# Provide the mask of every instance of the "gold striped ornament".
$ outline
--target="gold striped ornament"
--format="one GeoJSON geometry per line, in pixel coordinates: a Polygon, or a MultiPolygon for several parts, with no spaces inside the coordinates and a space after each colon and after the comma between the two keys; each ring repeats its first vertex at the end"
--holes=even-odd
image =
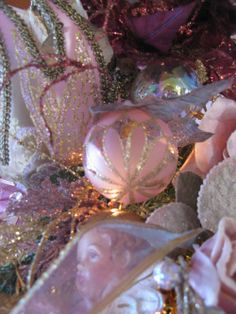
{"type": "Polygon", "coordinates": [[[178,154],[176,146],[172,140],[172,134],[167,124],[161,120],[152,117],[143,111],[135,109],[125,111],[121,111],[104,114],[102,118],[91,128],[86,138],[84,148],[84,166],[86,175],[97,190],[109,199],[113,199],[127,205],[127,204],[146,201],[164,190],[170,182],[176,170],[178,154]]]}

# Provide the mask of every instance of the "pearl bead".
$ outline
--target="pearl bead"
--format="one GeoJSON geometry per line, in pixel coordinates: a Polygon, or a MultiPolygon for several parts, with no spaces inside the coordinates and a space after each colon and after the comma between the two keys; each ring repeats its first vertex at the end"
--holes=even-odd
{"type": "Polygon", "coordinates": [[[181,282],[180,271],[180,267],[170,259],[165,259],[156,266],[153,271],[153,276],[155,281],[160,289],[167,290],[171,290],[177,285],[181,282]]]}

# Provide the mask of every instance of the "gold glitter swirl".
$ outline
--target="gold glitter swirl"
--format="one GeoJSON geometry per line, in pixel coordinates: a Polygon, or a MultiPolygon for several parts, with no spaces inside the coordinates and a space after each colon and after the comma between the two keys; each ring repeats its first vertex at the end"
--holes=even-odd
{"type": "Polygon", "coordinates": [[[102,155],[106,164],[110,170],[122,180],[126,180],[124,178],[115,167],[115,166],[112,162],[109,157],[108,151],[107,151],[105,143],[105,139],[109,130],[109,127],[108,127],[104,129],[102,137],[102,155]]]}
{"type": "MultiPolygon", "coordinates": [[[[175,157],[173,153],[172,152],[172,145],[168,144],[162,160],[154,169],[143,178],[138,181],[138,185],[142,184],[142,186],[145,186],[146,183],[162,170],[165,165],[170,161],[174,161],[175,159],[175,157]]],[[[153,184],[156,185],[158,181],[153,184]]]]}

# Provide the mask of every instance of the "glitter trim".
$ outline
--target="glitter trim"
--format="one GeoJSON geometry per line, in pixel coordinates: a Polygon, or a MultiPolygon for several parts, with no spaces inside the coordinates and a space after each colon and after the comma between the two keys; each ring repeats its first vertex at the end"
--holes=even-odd
{"type": "MultiPolygon", "coordinates": [[[[46,27],[48,31],[48,33],[53,35],[53,44],[56,55],[61,56],[61,57],[65,56],[64,40],[63,31],[63,25],[59,20],[54,12],[49,5],[48,6],[45,0],[32,0],[31,3],[31,10],[36,14],[38,14],[42,22],[46,27]]],[[[63,72],[63,70],[61,67],[61,72],[63,72]]]]}
{"type": "MultiPolygon", "coordinates": [[[[58,76],[63,70],[62,68],[56,67],[57,68],[48,67],[47,63],[43,57],[42,58],[41,54],[33,37],[27,26],[23,20],[16,12],[14,9],[2,1],[0,1],[0,10],[2,10],[5,15],[13,22],[24,43],[27,49],[35,62],[36,62],[40,65],[45,76],[46,76],[53,80],[57,78],[58,76]]],[[[48,10],[47,15],[48,18],[50,14],[48,10]]],[[[53,21],[53,16],[51,16],[51,17],[53,21]]]]}
{"type": "MultiPolygon", "coordinates": [[[[4,87],[0,93],[0,162],[4,165],[8,165],[10,160],[9,155],[9,135],[10,127],[11,105],[11,81],[7,80],[4,87]]],[[[5,81],[10,68],[9,61],[7,53],[1,33],[0,34],[0,87],[5,81]]]]}
{"type": "Polygon", "coordinates": [[[104,102],[110,102],[114,99],[110,100],[111,96],[109,96],[110,82],[108,73],[103,54],[98,44],[95,39],[95,35],[90,26],[88,21],[79,14],[68,2],[60,0],[52,0],[52,4],[53,3],[57,6],[63,11],[64,11],[66,15],[70,17],[72,21],[74,21],[76,25],[78,25],[83,32],[90,44],[95,56],[97,62],[99,66],[99,68],[101,79],[101,85],[102,97],[104,102]]]}

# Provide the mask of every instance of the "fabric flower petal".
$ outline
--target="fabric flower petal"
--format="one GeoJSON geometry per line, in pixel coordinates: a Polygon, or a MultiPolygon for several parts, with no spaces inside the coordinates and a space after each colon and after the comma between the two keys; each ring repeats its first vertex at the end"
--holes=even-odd
{"type": "Polygon", "coordinates": [[[211,168],[223,159],[223,152],[227,145],[227,141],[230,136],[236,129],[236,102],[227,98],[219,97],[213,104],[211,108],[207,111],[199,126],[200,129],[206,132],[211,132],[215,134],[203,143],[196,143],[195,148],[195,159],[197,168],[202,172],[206,174],[211,168]]]}
{"type": "Polygon", "coordinates": [[[190,274],[190,283],[193,288],[200,296],[205,302],[206,306],[216,306],[218,302],[218,298],[220,290],[220,283],[218,275],[216,270],[214,266],[209,257],[207,257],[199,248],[194,255],[191,266],[192,266],[190,274]]]}

